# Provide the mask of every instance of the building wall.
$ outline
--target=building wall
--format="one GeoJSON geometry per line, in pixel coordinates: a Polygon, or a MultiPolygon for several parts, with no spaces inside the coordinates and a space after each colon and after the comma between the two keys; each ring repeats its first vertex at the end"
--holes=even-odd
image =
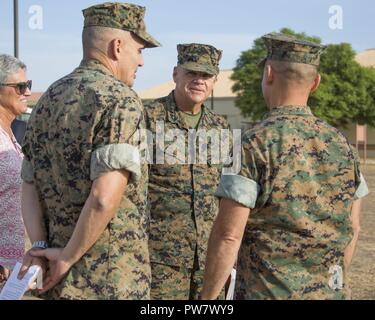
{"type": "MultiPolygon", "coordinates": [[[[375,158],[375,129],[373,128],[367,127],[367,144],[368,142],[367,151],[367,157],[370,158],[375,158]]],[[[352,145],[356,145],[356,124],[351,124],[346,128],[338,128],[347,138],[352,145]]],[[[364,156],[364,148],[363,143],[358,145],[358,149],[360,157],[363,158],[364,156]]]]}
{"type": "MultiPolygon", "coordinates": [[[[225,116],[231,126],[232,129],[238,129],[245,130],[249,127],[252,122],[250,118],[246,118],[241,115],[241,111],[235,106],[235,102],[234,98],[222,98],[214,100],[214,106],[213,111],[218,114],[225,116]]],[[[211,101],[207,101],[206,105],[211,108],[211,101]]]]}

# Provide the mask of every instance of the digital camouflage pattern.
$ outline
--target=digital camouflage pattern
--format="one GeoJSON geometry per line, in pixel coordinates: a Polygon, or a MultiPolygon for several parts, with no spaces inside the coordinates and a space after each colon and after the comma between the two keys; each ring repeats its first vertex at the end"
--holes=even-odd
{"type": "Polygon", "coordinates": [[[137,5],[126,3],[122,3],[114,2],[116,3],[107,2],[107,3],[96,5],[83,10],[83,14],[85,18],[84,27],[98,26],[119,29],[132,32],[146,42],[148,48],[161,46],[159,42],[146,32],[146,28],[144,20],[146,8],[137,5]]]}
{"type": "Polygon", "coordinates": [[[292,106],[285,106],[274,109],[267,115],[265,120],[244,134],[241,176],[257,183],[259,187],[255,205],[250,213],[238,259],[238,275],[236,289],[236,299],[344,299],[346,288],[344,262],[344,250],[353,237],[350,217],[353,201],[361,180],[357,155],[344,136],[337,130],[314,116],[308,107],[292,106]]]}
{"type": "MultiPolygon", "coordinates": [[[[150,166],[149,195],[149,202],[151,219],[150,242],[150,256],[152,262],[165,265],[194,269],[194,261],[197,253],[196,269],[204,270],[208,240],[212,226],[218,211],[218,201],[214,194],[219,184],[223,163],[214,164],[211,157],[211,148],[208,149],[207,164],[157,164],[154,159],[154,164],[150,166]]],[[[146,127],[155,134],[157,122],[164,122],[165,132],[172,130],[181,130],[187,142],[189,126],[184,122],[175,100],[173,91],[169,96],[145,104],[146,118],[146,127]]],[[[201,121],[197,130],[226,129],[230,128],[227,121],[221,116],[215,114],[203,106],[201,121]]],[[[160,149],[165,155],[171,142],[166,141],[164,147],[154,143],[154,157],[156,153],[156,149],[160,149]]],[[[183,150],[188,154],[187,145],[182,145],[183,150]]],[[[221,146],[210,146],[217,150],[221,146]]]]}
{"type": "MultiPolygon", "coordinates": [[[[43,209],[45,223],[50,247],[64,248],[72,235],[82,209],[89,195],[93,183],[90,179],[90,167],[92,155],[96,150],[109,145],[128,144],[138,148],[138,140],[135,136],[136,129],[144,129],[144,112],[142,104],[136,93],[120,81],[113,77],[105,67],[95,60],[86,60],[75,71],[53,84],[43,96],[35,108],[29,121],[23,149],[27,162],[24,166],[23,178],[31,182],[27,177],[31,177],[37,189],[43,209]],[[31,168],[31,172],[26,172],[27,168],[31,168]]],[[[147,214],[147,163],[141,167],[141,179],[128,185],[116,214],[96,243],[73,267],[66,278],[46,295],[48,299],[149,299],[151,276],[148,247],[148,230],[149,218],[147,214]]]]}
{"type": "Polygon", "coordinates": [[[298,63],[311,64],[309,65],[319,66],[320,62],[320,57],[322,53],[325,49],[325,46],[312,42],[308,41],[300,40],[292,36],[276,33],[271,33],[262,37],[267,49],[268,53],[267,57],[261,62],[261,66],[267,59],[282,61],[298,63]]]}
{"type": "Polygon", "coordinates": [[[222,51],[217,49],[213,46],[193,43],[194,44],[181,44],[177,46],[178,54],[178,65],[188,70],[192,71],[201,72],[213,75],[217,75],[219,72],[219,63],[221,59],[222,55],[222,51]]]}
{"type": "Polygon", "coordinates": [[[154,300],[199,300],[199,295],[202,289],[203,285],[204,270],[200,270],[199,268],[195,268],[191,269],[183,267],[177,267],[165,265],[163,264],[153,263],[151,264],[152,272],[152,281],[151,298],[154,300]]]}

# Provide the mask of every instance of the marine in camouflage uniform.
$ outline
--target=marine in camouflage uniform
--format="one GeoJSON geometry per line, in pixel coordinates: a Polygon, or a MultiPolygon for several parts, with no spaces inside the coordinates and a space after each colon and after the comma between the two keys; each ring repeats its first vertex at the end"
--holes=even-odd
{"type": "MultiPolygon", "coordinates": [[[[145,128],[143,105],[135,92],[97,60],[89,59],[83,61],[77,69],[51,86],[34,109],[29,122],[23,149],[25,156],[22,173],[24,181],[35,184],[43,210],[44,223],[47,230],[48,245],[53,248],[64,248],[71,238],[94,181],[108,172],[122,170],[130,171],[130,180],[116,213],[97,241],[70,270],[66,277],[44,297],[48,299],[149,299],[151,275],[148,246],[148,229],[149,219],[146,208],[147,202],[147,163],[141,164],[140,157],[145,150],[140,150],[138,136],[134,133],[145,128]]],[[[158,42],[145,32],[143,20],[145,8],[129,4],[107,3],[91,7],[83,11],[85,18],[85,28],[92,26],[114,28],[132,32],[144,41],[147,47],[159,46],[158,42]]]]}
{"type": "MultiPolygon", "coordinates": [[[[250,216],[247,220],[238,260],[238,270],[235,294],[235,299],[345,299],[347,286],[345,280],[344,253],[352,238],[351,212],[354,200],[364,197],[368,192],[367,185],[359,169],[359,161],[356,152],[340,132],[313,115],[309,107],[304,105],[296,105],[272,107],[263,121],[244,134],[242,144],[242,168],[239,175],[223,177],[217,193],[219,197],[232,200],[250,210],[250,216]]],[[[268,56],[261,65],[268,61],[288,62],[318,66],[323,46],[278,34],[270,34],[263,37],[268,50],[268,56]]]]}
{"type": "Polygon", "coordinates": [[[209,110],[203,103],[213,89],[206,91],[204,98],[198,105],[196,115],[185,113],[178,104],[178,99],[184,98],[189,100],[187,91],[182,91],[177,89],[184,80],[176,76],[176,72],[184,73],[183,77],[191,77],[186,81],[191,88],[193,82],[198,81],[203,85],[203,81],[214,81],[219,71],[218,67],[222,52],[211,46],[199,44],[178,45],[178,65],[175,69],[176,90],[171,92],[168,96],[145,104],[146,118],[147,127],[154,135],[161,132],[167,136],[167,132],[173,130],[181,130],[181,135],[184,139],[178,147],[182,152],[181,158],[168,152],[172,144],[176,145],[176,141],[164,141],[159,144],[155,138],[153,148],[153,163],[150,167],[149,188],[149,201],[151,216],[150,245],[150,254],[152,265],[152,281],[151,298],[157,300],[166,300],[173,299],[178,300],[197,299],[203,283],[203,273],[205,262],[208,238],[218,209],[218,201],[214,195],[219,182],[224,161],[216,161],[212,157],[212,152],[220,151],[220,145],[208,142],[207,162],[188,164],[188,131],[195,128],[198,132],[208,132],[213,129],[220,135],[220,129],[229,129],[229,125],[225,119],[209,110]],[[165,156],[165,163],[161,163],[157,158],[158,153],[165,156]],[[157,129],[158,123],[163,123],[161,129],[157,129]],[[195,80],[202,77],[207,80],[195,80]]]}

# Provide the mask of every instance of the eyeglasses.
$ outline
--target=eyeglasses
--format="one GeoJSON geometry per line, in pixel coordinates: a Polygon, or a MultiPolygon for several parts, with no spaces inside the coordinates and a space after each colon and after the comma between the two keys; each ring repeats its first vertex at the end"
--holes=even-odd
{"type": "Polygon", "coordinates": [[[27,89],[31,90],[32,86],[32,80],[29,80],[25,82],[15,83],[0,83],[0,86],[6,86],[13,87],[17,89],[19,94],[22,95],[23,95],[26,93],[27,89]]]}

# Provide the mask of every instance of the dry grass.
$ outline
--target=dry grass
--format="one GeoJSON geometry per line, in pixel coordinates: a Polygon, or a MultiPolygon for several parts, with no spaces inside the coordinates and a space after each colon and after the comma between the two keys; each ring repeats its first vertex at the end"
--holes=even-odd
{"type": "Polygon", "coordinates": [[[350,284],[353,296],[352,298],[356,300],[375,300],[375,204],[372,200],[373,192],[375,193],[375,165],[367,165],[367,167],[363,167],[362,170],[368,184],[371,194],[364,199],[361,217],[361,230],[357,248],[349,274],[350,284]]]}

